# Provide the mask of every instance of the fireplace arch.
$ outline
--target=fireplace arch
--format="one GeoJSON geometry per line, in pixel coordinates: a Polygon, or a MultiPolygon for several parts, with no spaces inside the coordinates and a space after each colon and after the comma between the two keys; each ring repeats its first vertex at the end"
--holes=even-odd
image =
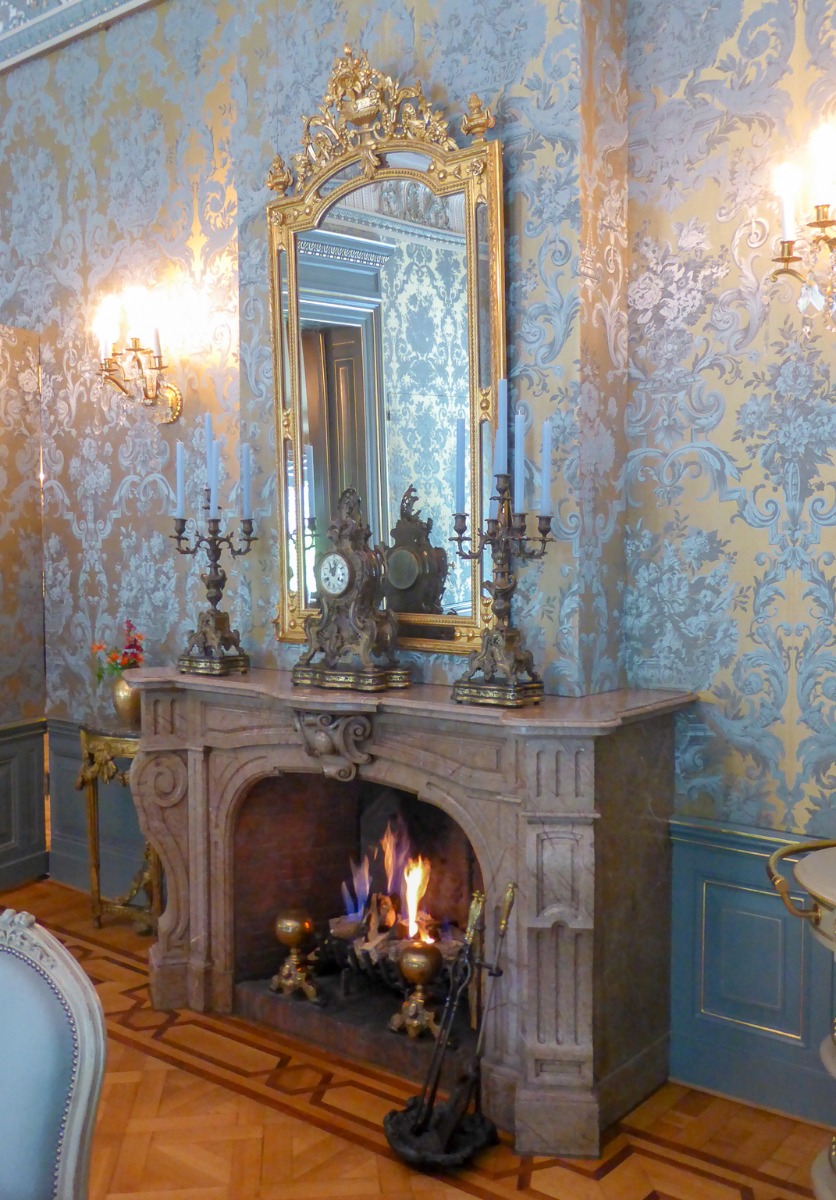
{"type": "Polygon", "coordinates": [[[514,1131],[519,1152],[595,1154],[600,1130],[663,1081],[667,1074],[670,867],[667,821],[673,782],[673,713],[691,698],[681,693],[624,691],[574,700],[548,696],[538,710],[492,712],[451,703],[445,689],[425,685],[397,695],[362,696],[295,689],[283,672],[253,671],[242,679],[206,680],[153,669],[134,673],[143,693],[142,741],[130,778],[142,829],[160,854],[166,874],[167,904],[150,957],[152,999],[156,1006],[230,1011],[234,984],[232,842],[236,810],[255,780],[311,771],[339,780],[359,779],[404,790],[445,811],[464,831],[484,872],[488,922],[496,921],[506,883],[515,878],[519,891],[508,935],[503,1002],[491,1017],[483,1066],[485,1108],[500,1126],[514,1131]]]}

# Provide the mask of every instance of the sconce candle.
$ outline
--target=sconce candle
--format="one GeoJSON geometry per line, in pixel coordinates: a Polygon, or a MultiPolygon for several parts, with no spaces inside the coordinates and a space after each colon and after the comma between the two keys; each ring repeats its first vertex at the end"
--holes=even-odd
{"type": "Polygon", "coordinates": [[[212,418],[211,413],[207,412],[204,417],[206,458],[206,478],[207,486],[210,485],[211,474],[212,470],[213,448],[214,439],[213,435],[212,418]]]}
{"type": "Polygon", "coordinates": [[[506,474],[508,470],[508,388],[507,379],[500,379],[497,384],[497,435],[495,444],[494,467],[494,474],[506,474]]]}
{"type": "Polygon", "coordinates": [[[307,485],[308,511],[307,513],[308,519],[315,519],[314,480],[314,472],[313,445],[309,443],[304,446],[305,460],[305,477],[307,485]]]}
{"type": "Polygon", "coordinates": [[[525,476],[524,467],[525,463],[524,454],[525,420],[523,411],[518,408],[515,414],[514,423],[514,493],[513,500],[515,512],[525,512],[525,476]]]}
{"type": "Polygon", "coordinates": [[[454,513],[465,513],[465,488],[464,484],[465,462],[465,423],[463,418],[459,418],[457,422],[456,437],[456,468],[454,513]]]}
{"type": "Polygon", "coordinates": [[[241,480],[240,484],[241,498],[241,516],[243,520],[251,519],[252,515],[251,494],[251,450],[249,444],[242,444],[240,448],[241,464],[241,480]]]}
{"type": "Polygon", "coordinates": [[[785,162],[775,169],[773,180],[773,184],[781,202],[782,239],[788,241],[794,240],[796,236],[795,221],[795,208],[798,190],[799,179],[797,171],[793,165],[785,162]]]}
{"type": "Polygon", "coordinates": [[[159,330],[155,328],[153,331],[152,341],[154,353],[157,359],[162,359],[162,354],[159,330]]]}
{"type": "Polygon", "coordinates": [[[212,443],[211,466],[209,481],[209,516],[210,520],[218,520],[218,498],[220,463],[220,443],[216,441],[212,443]]]}
{"type": "Polygon", "coordinates": [[[184,447],[182,441],[177,441],[176,446],[176,506],[175,517],[179,519],[184,519],[185,515],[185,478],[184,447]]]}
{"type": "Polygon", "coordinates": [[[551,443],[551,422],[548,418],[543,421],[542,432],[541,465],[540,494],[540,516],[551,516],[552,510],[550,491],[551,443]]]}

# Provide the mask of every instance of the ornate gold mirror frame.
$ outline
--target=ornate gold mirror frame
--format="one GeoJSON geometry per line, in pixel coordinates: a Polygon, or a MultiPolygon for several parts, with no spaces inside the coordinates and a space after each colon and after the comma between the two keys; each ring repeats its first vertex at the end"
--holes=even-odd
{"type": "MultiPolygon", "coordinates": [[[[464,496],[472,528],[481,528],[490,470],[490,445],[496,422],[497,381],[505,371],[505,335],[501,144],[484,138],[494,119],[474,95],[461,125],[472,144],[459,148],[448,133],[446,120],[428,104],[419,83],[404,87],[347,48],[335,63],[320,110],[303,121],[302,148],[287,165],[277,156],[267,182],[278,197],[268,205],[277,433],[280,596],[275,624],[280,641],[302,642],[304,619],[314,611],[313,557],[321,548],[340,487],[356,486],[375,539],[390,545],[401,491],[400,513],[412,517],[412,502],[436,514],[429,538],[447,553],[450,572],[458,571],[463,604],[435,603],[440,612],[399,612],[399,643],[405,648],[465,654],[480,644],[481,631],[491,622],[489,601],[482,597],[482,562],[460,563],[452,548],[458,416],[465,422],[464,496]],[[437,253],[459,254],[460,287],[441,289],[418,307],[457,333],[458,371],[450,351],[450,393],[436,389],[431,410],[412,394],[403,403],[415,430],[432,434],[432,449],[421,455],[425,478],[410,478],[388,446],[393,391],[417,353],[409,320],[396,340],[404,359],[386,367],[386,319],[368,281],[385,270],[407,211],[415,221],[413,258],[437,252],[422,247],[431,236],[449,244],[437,253]],[[341,323],[328,315],[336,306],[356,328],[358,365],[346,368],[330,325],[341,323]],[[356,282],[355,295],[334,297],[322,281],[335,269],[356,282]],[[367,210],[386,208],[390,221],[381,235],[367,210]],[[335,424],[329,440],[317,441],[317,429],[326,419],[335,424]],[[327,390],[329,378],[336,400],[312,398],[327,390]],[[418,489],[407,505],[406,482],[418,489]],[[392,216],[392,195],[402,207],[392,216]],[[363,425],[354,415],[363,406],[363,425]]],[[[393,280],[398,296],[408,296],[414,274],[393,280]]]]}

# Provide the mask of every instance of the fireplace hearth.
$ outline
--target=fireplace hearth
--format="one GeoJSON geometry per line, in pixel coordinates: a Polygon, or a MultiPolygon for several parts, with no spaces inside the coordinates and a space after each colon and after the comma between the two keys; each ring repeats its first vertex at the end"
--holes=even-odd
{"type": "MultiPolygon", "coordinates": [[[[547,697],[537,710],[490,711],[450,702],[447,689],[422,685],[404,693],[368,696],[294,688],[285,672],[255,671],[241,678],[209,680],[145,668],[131,676],[143,693],[142,741],[130,777],[142,830],[158,851],[166,873],[167,903],[150,956],[152,1002],[157,1006],[241,1013],[265,1021],[266,981],[277,969],[280,948],[269,928],[278,908],[305,893],[321,926],[331,918],[348,863],[368,841],[369,812],[383,795],[440,815],[460,840],[461,864],[437,877],[466,898],[479,877],[485,886],[488,950],[493,940],[505,886],[514,878],[519,888],[506,943],[505,972],[488,1025],[483,1071],[485,1112],[500,1126],[513,1132],[520,1153],[594,1155],[602,1128],[637,1103],[667,1077],[670,870],[668,820],[673,784],[673,714],[692,698],[683,693],[622,691],[577,699],[547,697]],[[290,817],[294,809],[306,811],[307,832],[290,817]]],[[[293,1021],[319,1024],[288,1031],[375,1062],[359,1035],[328,1032],[330,1019],[303,998],[270,996],[293,1021]]],[[[426,1052],[420,1042],[384,1030],[387,1066],[420,1080],[422,1069],[393,1059],[426,1052]]]]}

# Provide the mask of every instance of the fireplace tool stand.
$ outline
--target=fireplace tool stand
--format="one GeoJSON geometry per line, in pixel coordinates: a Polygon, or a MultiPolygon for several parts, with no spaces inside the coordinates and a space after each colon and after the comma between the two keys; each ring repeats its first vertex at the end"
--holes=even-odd
{"type": "Polygon", "coordinates": [[[457,556],[467,561],[481,558],[485,547],[491,548],[493,578],[483,585],[491,597],[495,625],[483,630],[481,647],[470,654],[467,671],[453,683],[452,696],[457,702],[508,707],[517,707],[540,703],[544,694],[544,685],[534,666],[532,653],[523,647],[520,631],[511,625],[511,601],[517,586],[517,579],[512,560],[530,561],[543,558],[550,540],[551,516],[539,515],[537,537],[527,535],[527,513],[512,513],[509,474],[497,473],[496,478],[496,516],[487,517],[484,532],[474,531],[471,550],[465,551],[463,543],[471,540],[467,535],[467,514],[454,514],[455,543],[457,556]],[[539,542],[536,548],[530,548],[529,542],[539,542]]]}
{"type": "Polygon", "coordinates": [[[472,941],[484,906],[484,894],[476,892],[472,900],[464,944],[454,965],[451,984],[427,1077],[420,1095],[410,1099],[403,1110],[392,1110],[383,1119],[384,1132],[390,1146],[407,1164],[421,1168],[446,1168],[463,1165],[481,1150],[497,1141],[497,1127],[481,1112],[480,1093],[480,1058],[483,1050],[487,1016],[491,1008],[496,981],[503,973],[499,964],[517,885],[509,882],[505,893],[493,964],[472,959],[472,941]],[[474,1055],[445,1103],[436,1103],[442,1067],[458,1003],[472,976],[474,967],[487,968],[489,979],[474,1055]]]}

